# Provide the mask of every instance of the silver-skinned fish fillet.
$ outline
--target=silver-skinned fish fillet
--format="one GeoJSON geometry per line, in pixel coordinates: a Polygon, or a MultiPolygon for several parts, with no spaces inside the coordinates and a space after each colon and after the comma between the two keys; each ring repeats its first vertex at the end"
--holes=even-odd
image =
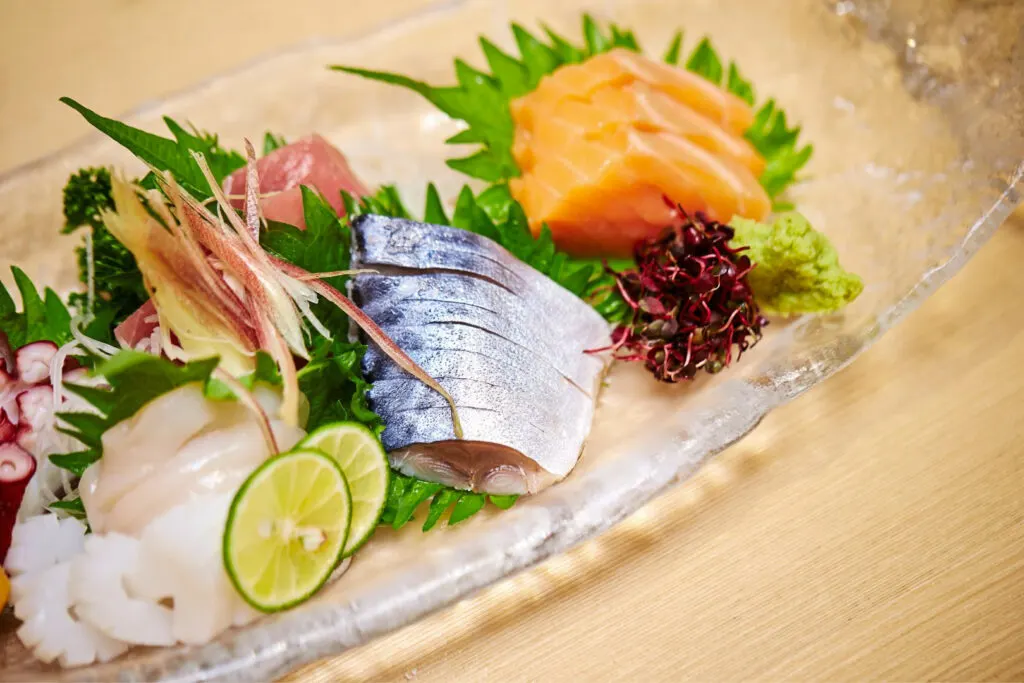
{"type": "Polygon", "coordinates": [[[406,474],[462,489],[495,494],[532,494],[567,476],[576,464],[589,430],[607,359],[583,352],[608,344],[609,326],[590,306],[489,239],[458,229],[378,216],[360,216],[353,221],[353,267],[378,271],[354,277],[353,296],[365,313],[454,398],[462,421],[464,439],[455,438],[449,406],[441,396],[409,375],[372,344],[364,359],[364,374],[371,383],[370,403],[386,424],[382,439],[393,466],[406,474]]]}

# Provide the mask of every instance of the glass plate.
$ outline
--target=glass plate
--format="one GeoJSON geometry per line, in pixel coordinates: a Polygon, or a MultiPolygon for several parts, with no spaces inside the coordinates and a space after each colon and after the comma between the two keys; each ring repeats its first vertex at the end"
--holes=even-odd
{"type": "MultiPolygon", "coordinates": [[[[313,43],[265,58],[127,117],[133,124],[159,130],[163,113],[217,132],[232,147],[269,129],[293,138],[317,130],[337,144],[368,183],[396,182],[416,206],[428,179],[438,183],[446,197],[453,199],[463,179],[446,167],[444,141],[457,127],[413,94],[324,69],[326,64],[339,63],[405,72],[437,83],[450,81],[454,55],[481,62],[476,38],[481,32],[510,49],[509,21],[535,26],[538,16],[557,30],[577,36],[581,6],[632,28],[651,52],[662,52],[676,28],[685,28],[690,49],[704,33],[754,81],[760,94],[771,94],[800,124],[817,149],[803,180],[790,197],[836,243],[845,266],[865,277],[865,294],[840,315],[774,322],[764,342],[727,373],[679,387],[659,386],[634,367],[617,366],[610,376],[583,459],[568,480],[499,514],[483,514],[453,529],[377,533],[344,578],[301,607],[229,633],[206,646],[135,650],[111,663],[65,672],[34,663],[13,635],[14,620],[8,613],[3,624],[4,680],[267,680],[312,660],[365,642],[599,533],[690,474],[707,459],[750,431],[767,412],[842,368],[964,265],[1016,205],[1024,155],[1024,41],[1017,36],[1024,21],[1024,6],[1016,2],[907,0],[750,2],[745,0],[562,2],[464,0],[438,4],[354,41],[313,43]]],[[[4,241],[0,268],[18,262],[35,278],[65,290],[76,285],[72,249],[78,239],[58,236],[61,188],[67,175],[83,165],[120,164],[140,170],[117,145],[95,136],[59,154],[38,161],[0,178],[0,235],[4,241]]]]}

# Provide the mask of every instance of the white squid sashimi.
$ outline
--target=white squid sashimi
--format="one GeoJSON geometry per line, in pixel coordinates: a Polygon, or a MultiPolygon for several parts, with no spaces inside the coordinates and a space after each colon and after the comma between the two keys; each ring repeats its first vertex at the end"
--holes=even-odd
{"type": "MultiPolygon", "coordinates": [[[[82,496],[90,522],[97,532],[111,531],[138,536],[149,523],[174,507],[205,495],[236,491],[247,476],[272,454],[264,439],[255,414],[236,401],[214,401],[206,398],[197,384],[175,390],[148,404],[131,421],[136,427],[126,428],[113,437],[104,436],[104,454],[102,460],[88,469],[83,477],[82,496]],[[167,425],[178,425],[187,438],[176,437],[167,449],[167,425]],[[142,427],[158,421],[163,425],[159,433],[146,432],[142,427]],[[146,454],[142,466],[138,465],[141,452],[146,454]]],[[[288,449],[302,438],[304,431],[274,419],[270,424],[280,450],[288,449]]],[[[280,406],[280,398],[272,389],[260,388],[253,392],[268,414],[274,414],[280,406]]]]}
{"type": "Polygon", "coordinates": [[[232,625],[241,625],[254,619],[260,614],[244,603],[231,583],[224,569],[222,555],[222,535],[233,493],[226,493],[200,497],[172,509],[148,525],[141,535],[139,562],[136,572],[127,578],[128,588],[136,595],[157,602],[166,598],[173,601],[172,630],[175,638],[187,644],[205,643],[232,625]]]}
{"type": "MultiPolygon", "coordinates": [[[[220,419],[215,423],[216,427],[203,432],[185,444],[174,456],[152,471],[150,475],[121,497],[108,513],[106,528],[137,536],[149,522],[176,506],[204,495],[237,491],[249,474],[271,455],[259,427],[244,408],[238,405],[242,420],[231,422],[222,427],[220,419]]],[[[275,420],[271,425],[281,449],[288,449],[302,438],[303,432],[299,429],[275,420]]]]}
{"type": "Polygon", "coordinates": [[[12,532],[12,541],[4,564],[7,571],[13,578],[23,574],[35,574],[74,557],[83,550],[86,527],[82,522],[70,517],[62,519],[50,512],[30,517],[15,526],[12,532]]]}
{"type": "Polygon", "coordinates": [[[181,387],[156,398],[132,417],[117,424],[103,434],[103,458],[85,471],[80,484],[80,492],[93,531],[100,532],[107,530],[107,514],[122,496],[178,451],[185,443],[213,421],[216,416],[216,404],[205,397],[201,385],[197,383],[181,387]]]}
{"type": "Polygon", "coordinates": [[[15,615],[24,622],[17,632],[17,636],[36,658],[47,663],[57,660],[65,667],[86,665],[96,661],[107,662],[127,650],[127,644],[109,637],[90,625],[74,617],[69,610],[71,606],[69,591],[70,561],[64,561],[43,571],[20,576],[12,581],[12,594],[16,592],[20,597],[15,603],[15,615]]]}
{"type": "Polygon", "coordinates": [[[140,541],[114,532],[103,535],[92,534],[86,539],[84,551],[70,562],[69,597],[78,618],[110,637],[131,644],[157,646],[173,645],[176,641],[172,633],[172,615],[170,609],[156,602],[139,599],[127,593],[126,577],[136,571],[139,563],[140,541]]]}

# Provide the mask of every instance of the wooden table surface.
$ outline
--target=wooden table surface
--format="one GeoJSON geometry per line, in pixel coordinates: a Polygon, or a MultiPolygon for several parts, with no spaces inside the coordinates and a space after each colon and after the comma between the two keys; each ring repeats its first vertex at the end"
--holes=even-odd
{"type": "MultiPolygon", "coordinates": [[[[296,673],[291,681],[609,680],[844,679],[1024,680],[1024,283],[1024,221],[1017,214],[958,276],[844,372],[773,414],[749,437],[723,454],[704,472],[592,542],[393,635],[296,673]]],[[[87,132],[79,119],[55,101],[68,93],[104,112],[124,111],[271,50],[316,35],[352,35],[427,3],[423,0],[299,2],[293,14],[283,18],[280,3],[263,0],[144,2],[140,0],[34,1],[0,0],[0,172],[60,147],[87,132]]]]}

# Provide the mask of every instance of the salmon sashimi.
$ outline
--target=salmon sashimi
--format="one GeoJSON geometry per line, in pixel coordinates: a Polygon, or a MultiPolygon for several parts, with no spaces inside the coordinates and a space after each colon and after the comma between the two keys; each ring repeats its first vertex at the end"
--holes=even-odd
{"type": "MultiPolygon", "coordinates": [[[[319,135],[314,134],[275,150],[257,161],[260,183],[260,191],[267,194],[260,203],[266,219],[297,226],[301,229],[305,228],[300,186],[306,185],[319,191],[340,216],[344,212],[341,190],[360,196],[368,194],[368,190],[352,171],[342,153],[319,135]]],[[[232,203],[239,208],[243,206],[246,181],[243,167],[224,180],[224,192],[232,197],[232,203]]]]}
{"type": "Polygon", "coordinates": [[[580,256],[628,256],[637,241],[651,236],[680,218],[676,205],[691,213],[702,212],[711,219],[726,222],[736,215],[761,220],[770,212],[771,201],[757,179],[766,166],[763,158],[742,135],[754,118],[748,104],[695,74],[650,60],[627,50],[614,50],[577,65],[565,66],[543,79],[535,91],[510,104],[515,126],[513,153],[522,175],[509,183],[513,196],[523,205],[534,231],[547,224],[560,248],[580,256]]]}
{"type": "Polygon", "coordinates": [[[702,212],[713,220],[727,221],[736,215],[764,217],[770,209],[770,199],[748,168],[729,158],[718,157],[684,138],[661,132],[651,132],[622,127],[597,135],[566,140],[561,147],[534,164],[525,179],[513,179],[510,187],[529,217],[542,216],[560,247],[571,253],[584,255],[629,254],[635,243],[678,219],[674,206],[677,202],[691,212],[702,212]]]}
{"type": "Polygon", "coordinates": [[[752,145],[742,137],[724,129],[705,116],[667,96],[662,92],[643,83],[637,82],[621,87],[603,86],[592,93],[590,101],[567,99],[559,100],[544,108],[543,116],[535,117],[516,139],[514,152],[522,170],[526,172],[532,165],[531,147],[546,149],[564,142],[565,123],[569,122],[588,137],[621,126],[630,126],[643,131],[672,133],[685,138],[714,154],[727,157],[747,167],[753,174],[758,175],[764,170],[765,162],[752,145]]]}
{"type": "Polygon", "coordinates": [[[684,105],[693,109],[738,135],[742,135],[753,123],[754,113],[750,106],[740,98],[694,73],[653,60],[624,48],[618,48],[593,57],[582,63],[564,66],[542,79],[535,91],[525,96],[512,106],[512,114],[518,120],[517,109],[533,109],[538,102],[559,100],[568,97],[588,101],[595,91],[606,86],[620,87],[638,81],[652,86],[684,105]]]}

